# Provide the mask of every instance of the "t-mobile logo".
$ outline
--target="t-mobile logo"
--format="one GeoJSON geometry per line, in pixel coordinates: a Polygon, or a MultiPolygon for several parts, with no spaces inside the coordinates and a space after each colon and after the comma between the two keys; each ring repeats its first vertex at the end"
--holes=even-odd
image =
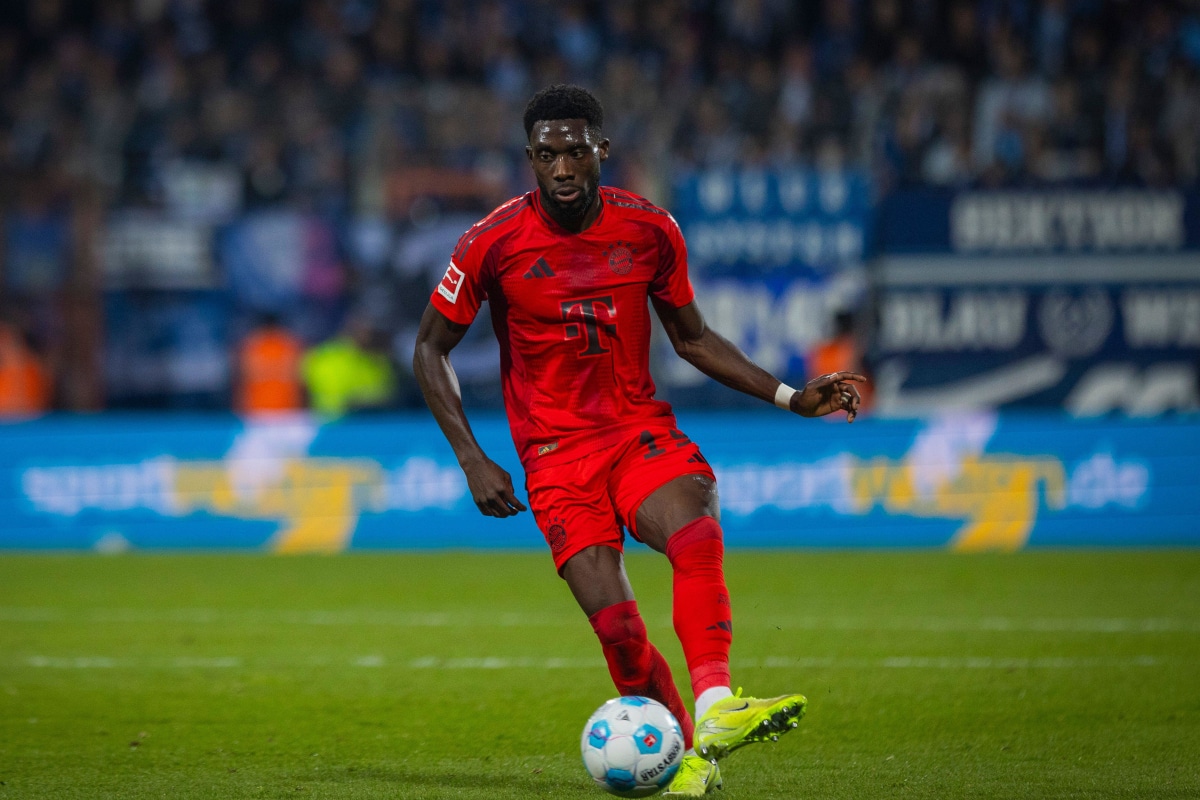
{"type": "Polygon", "coordinates": [[[605,347],[602,335],[613,336],[616,332],[615,318],[616,314],[613,296],[595,298],[585,298],[563,301],[560,306],[563,320],[565,324],[565,338],[569,340],[583,338],[585,346],[577,355],[581,356],[592,356],[610,352],[609,348],[605,347]]]}

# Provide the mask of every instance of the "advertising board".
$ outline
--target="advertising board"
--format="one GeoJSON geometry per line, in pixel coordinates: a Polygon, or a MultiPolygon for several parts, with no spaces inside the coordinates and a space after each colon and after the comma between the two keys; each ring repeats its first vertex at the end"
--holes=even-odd
{"type": "MultiPolygon", "coordinates": [[[[919,420],[808,421],[768,409],[758,413],[718,412],[681,414],[680,426],[702,449],[718,476],[725,534],[730,547],[944,547],[964,551],[1009,551],[1027,547],[1200,545],[1200,418],[1180,416],[1150,420],[1074,419],[1064,415],[958,414],[919,420]]],[[[479,515],[452,453],[431,420],[422,415],[352,418],[325,425],[305,416],[254,424],[224,416],[48,419],[0,427],[0,549],[251,549],[278,552],[339,552],[347,549],[546,548],[530,514],[499,520],[479,515]]],[[[502,417],[478,415],[473,426],[484,448],[521,483],[523,479],[502,417]]]]}

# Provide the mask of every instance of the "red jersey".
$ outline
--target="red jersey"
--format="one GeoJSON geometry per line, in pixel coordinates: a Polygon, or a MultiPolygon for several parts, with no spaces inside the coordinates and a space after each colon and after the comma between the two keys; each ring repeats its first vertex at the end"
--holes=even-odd
{"type": "Polygon", "coordinates": [[[494,330],[500,345],[500,367],[505,406],[516,450],[527,471],[573,460],[625,438],[649,419],[675,426],[670,404],[654,399],[656,388],[649,370],[651,326],[648,298],[652,296],[677,308],[689,304],[695,296],[688,277],[686,249],[681,232],[670,214],[639,196],[611,187],[599,188],[600,213],[592,226],[578,235],[559,226],[544,209],[537,191],[512,199],[471,228],[459,240],[446,274],[430,299],[435,308],[455,323],[471,324],[484,300],[490,302],[494,330]]]}

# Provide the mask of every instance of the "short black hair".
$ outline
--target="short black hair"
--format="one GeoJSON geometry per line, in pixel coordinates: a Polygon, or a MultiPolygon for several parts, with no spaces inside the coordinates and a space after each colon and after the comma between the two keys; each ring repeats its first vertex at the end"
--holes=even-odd
{"type": "Polygon", "coordinates": [[[594,134],[599,134],[603,128],[604,110],[598,99],[588,90],[576,85],[554,84],[539,91],[532,97],[526,107],[524,115],[524,125],[527,137],[531,135],[533,127],[538,121],[547,120],[583,119],[594,134]]]}

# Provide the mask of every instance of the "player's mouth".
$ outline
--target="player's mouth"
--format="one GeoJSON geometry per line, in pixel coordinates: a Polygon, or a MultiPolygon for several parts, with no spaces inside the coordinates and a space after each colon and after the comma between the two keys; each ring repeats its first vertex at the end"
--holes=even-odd
{"type": "Polygon", "coordinates": [[[582,190],[577,187],[569,186],[571,187],[558,187],[553,193],[554,199],[560,203],[565,204],[571,204],[578,200],[583,195],[582,190]]]}

